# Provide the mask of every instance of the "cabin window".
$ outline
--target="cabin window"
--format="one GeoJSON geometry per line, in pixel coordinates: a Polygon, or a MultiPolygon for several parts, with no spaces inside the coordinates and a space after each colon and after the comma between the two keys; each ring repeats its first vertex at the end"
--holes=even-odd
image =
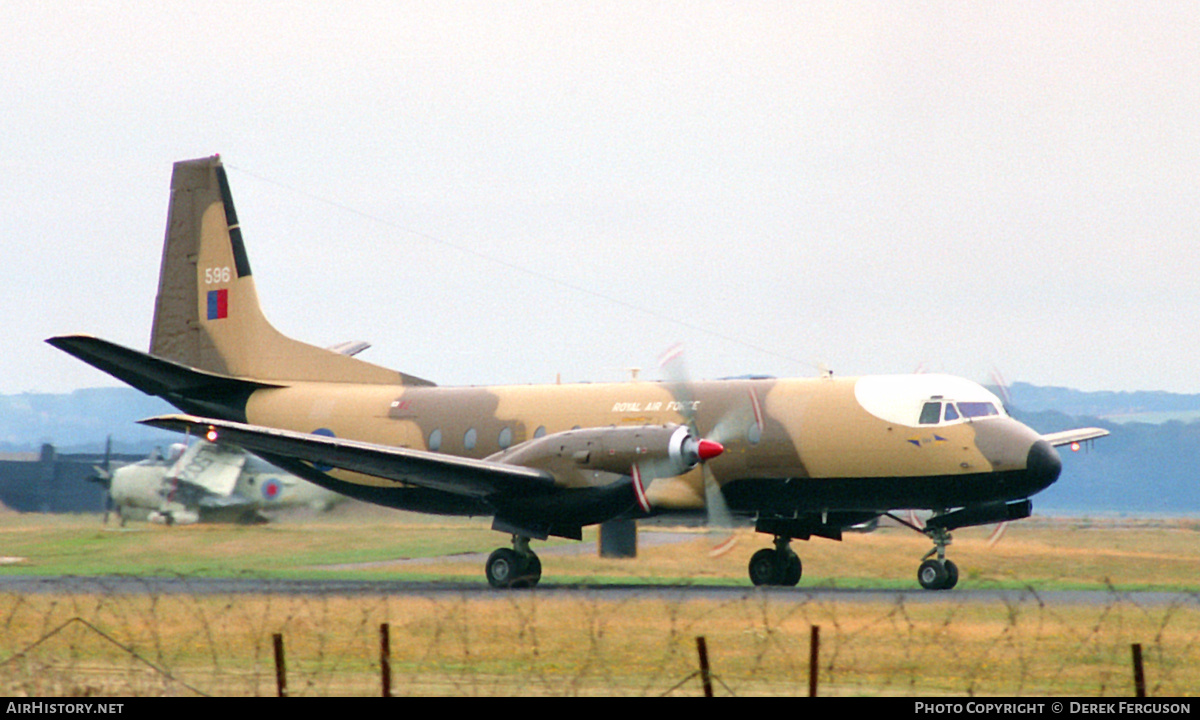
{"type": "Polygon", "coordinates": [[[533,437],[536,439],[545,436],[547,432],[546,427],[543,425],[537,428],[534,433],[533,437]]]}
{"type": "Polygon", "coordinates": [[[506,449],[511,446],[513,435],[511,428],[506,426],[500,432],[498,438],[498,444],[500,449],[506,449]]]}
{"type": "Polygon", "coordinates": [[[941,402],[928,402],[924,404],[919,421],[920,424],[936,424],[940,421],[941,415],[941,402]]]}
{"type": "Polygon", "coordinates": [[[428,449],[431,451],[436,452],[440,450],[442,439],[442,433],[440,429],[435,429],[429,434],[428,441],[428,449]]]}
{"type": "Polygon", "coordinates": [[[477,432],[475,428],[470,428],[465,432],[463,441],[465,450],[472,450],[475,448],[477,440],[477,432]]]}
{"type": "Polygon", "coordinates": [[[960,402],[959,407],[963,415],[968,418],[975,418],[999,415],[999,412],[993,403],[989,402],[960,402]]]}
{"type": "Polygon", "coordinates": [[[949,402],[945,404],[944,420],[948,422],[959,418],[959,414],[954,404],[949,402]]]}

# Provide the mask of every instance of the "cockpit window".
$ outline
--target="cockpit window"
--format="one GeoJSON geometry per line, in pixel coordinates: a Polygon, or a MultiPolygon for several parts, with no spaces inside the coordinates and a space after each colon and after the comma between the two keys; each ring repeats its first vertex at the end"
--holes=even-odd
{"type": "Polygon", "coordinates": [[[854,386],[855,399],[866,412],[889,423],[904,426],[930,428],[942,423],[955,424],[969,421],[973,418],[1006,417],[1006,412],[999,397],[977,383],[953,376],[933,374],[890,376],[866,376],[858,379],[854,386]]]}
{"type": "Polygon", "coordinates": [[[964,417],[973,418],[995,416],[1000,414],[994,404],[990,402],[959,402],[958,407],[964,417]]]}

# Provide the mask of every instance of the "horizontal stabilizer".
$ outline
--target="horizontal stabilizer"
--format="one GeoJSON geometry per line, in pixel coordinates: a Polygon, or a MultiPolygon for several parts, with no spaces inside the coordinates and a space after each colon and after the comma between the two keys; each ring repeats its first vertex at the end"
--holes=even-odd
{"type": "Polygon", "coordinates": [[[344,439],[187,415],[169,415],[141,420],[142,424],[174,431],[199,434],[212,441],[226,442],[252,452],[306,462],[318,467],[343,469],[392,481],[468,497],[487,498],[537,495],[560,490],[552,475],[544,471],[501,463],[344,439]]]}
{"type": "Polygon", "coordinates": [[[256,390],[279,386],[241,379],[196,369],[88,335],[67,335],[50,338],[45,342],[72,355],[147,394],[161,397],[177,407],[193,412],[201,412],[228,419],[243,419],[246,398],[256,390]]]}
{"type": "Polygon", "coordinates": [[[1083,442],[1107,436],[1110,434],[1108,430],[1101,428],[1094,427],[1074,429],[1041,435],[1043,439],[1051,445],[1057,447],[1071,444],[1077,442],[1083,442]]]}
{"type": "Polygon", "coordinates": [[[371,347],[370,343],[363,341],[348,341],[328,347],[328,349],[339,354],[349,356],[354,356],[371,347]]]}

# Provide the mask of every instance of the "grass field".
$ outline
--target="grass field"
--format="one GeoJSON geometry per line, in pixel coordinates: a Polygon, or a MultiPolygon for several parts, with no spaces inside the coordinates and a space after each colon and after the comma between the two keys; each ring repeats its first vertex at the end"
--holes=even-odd
{"type": "MultiPolygon", "coordinates": [[[[379,694],[378,625],[390,624],[395,693],[414,695],[695,695],[695,636],[706,636],[721,695],[800,694],[807,692],[810,627],[821,627],[821,693],[837,695],[1131,695],[1130,644],[1143,644],[1151,695],[1187,695],[1200,687],[1200,522],[1189,520],[1033,519],[1013,524],[999,543],[989,548],[986,529],[961,530],[948,551],[961,568],[960,588],[1030,588],[1024,600],[977,602],[958,590],[916,603],[883,594],[879,601],[842,602],[831,596],[756,591],[746,577],[746,560],[769,539],[745,530],[732,553],[710,559],[708,535],[682,529],[642,530],[637,560],[596,558],[595,541],[538,544],[547,586],[589,586],[608,583],[744,586],[745,592],[726,599],[614,600],[612,593],[575,593],[566,597],[537,591],[429,596],[115,595],[0,594],[0,692],[11,694],[275,694],[271,634],[282,633],[287,644],[289,688],[294,695],[379,694]],[[1105,601],[1066,606],[1042,602],[1036,593],[1063,589],[1110,590],[1105,601]],[[1178,601],[1143,605],[1123,594],[1137,589],[1176,592],[1178,601]]],[[[99,518],[8,514],[0,516],[0,573],[60,575],[152,574],[195,577],[434,579],[474,588],[484,583],[481,556],[506,541],[483,521],[463,521],[347,508],[338,514],[255,527],[129,525],[102,527],[99,518]]],[[[838,542],[795,543],[805,562],[805,587],[916,588],[915,569],[929,542],[907,529],[887,527],[838,542]]]]}
{"type": "MultiPolygon", "coordinates": [[[[0,514],[0,554],[10,561],[0,572],[54,575],[147,574],[201,576],[248,575],[269,578],[437,579],[484,583],[481,554],[508,543],[507,537],[489,530],[489,521],[421,516],[353,505],[334,515],[289,517],[265,526],[200,525],[169,527],[140,523],[102,525],[99,516],[0,514]]],[[[990,548],[986,541],[991,528],[968,528],[956,532],[948,553],[960,567],[962,588],[1107,589],[1200,592],[1200,520],[1200,519],[1033,518],[1010,525],[1002,539],[990,548]]],[[[543,559],[544,583],[620,583],[741,584],[750,587],[745,566],[753,551],[769,545],[769,537],[741,530],[734,550],[718,558],[708,557],[711,537],[694,529],[642,527],[638,559],[605,560],[597,557],[595,528],[590,528],[583,542],[557,541],[533,544],[543,559]]],[[[819,539],[793,544],[805,563],[801,586],[915,588],[918,561],[931,545],[925,538],[903,527],[884,527],[872,533],[848,534],[842,543],[819,539]]]]}

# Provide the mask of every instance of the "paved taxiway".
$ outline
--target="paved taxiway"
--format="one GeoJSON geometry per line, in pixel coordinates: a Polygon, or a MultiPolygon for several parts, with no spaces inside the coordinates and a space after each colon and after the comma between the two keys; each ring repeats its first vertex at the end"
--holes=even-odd
{"type": "Polygon", "coordinates": [[[515,592],[548,597],[581,596],[619,600],[641,597],[676,599],[732,599],[767,595],[780,600],[792,599],[798,602],[975,603],[1020,604],[1035,602],[1051,605],[1110,605],[1119,603],[1140,606],[1172,606],[1200,608],[1200,592],[1175,592],[1094,590],[1039,591],[1031,589],[1010,590],[958,588],[948,592],[888,589],[845,589],[824,587],[764,588],[736,585],[654,585],[563,583],[545,582],[532,590],[497,591],[482,583],[367,580],[292,580],[232,578],[175,578],[116,576],[88,577],[68,576],[0,576],[0,593],[17,594],[48,593],[126,595],[219,595],[262,594],[330,596],[465,596],[505,599],[515,592]]]}

